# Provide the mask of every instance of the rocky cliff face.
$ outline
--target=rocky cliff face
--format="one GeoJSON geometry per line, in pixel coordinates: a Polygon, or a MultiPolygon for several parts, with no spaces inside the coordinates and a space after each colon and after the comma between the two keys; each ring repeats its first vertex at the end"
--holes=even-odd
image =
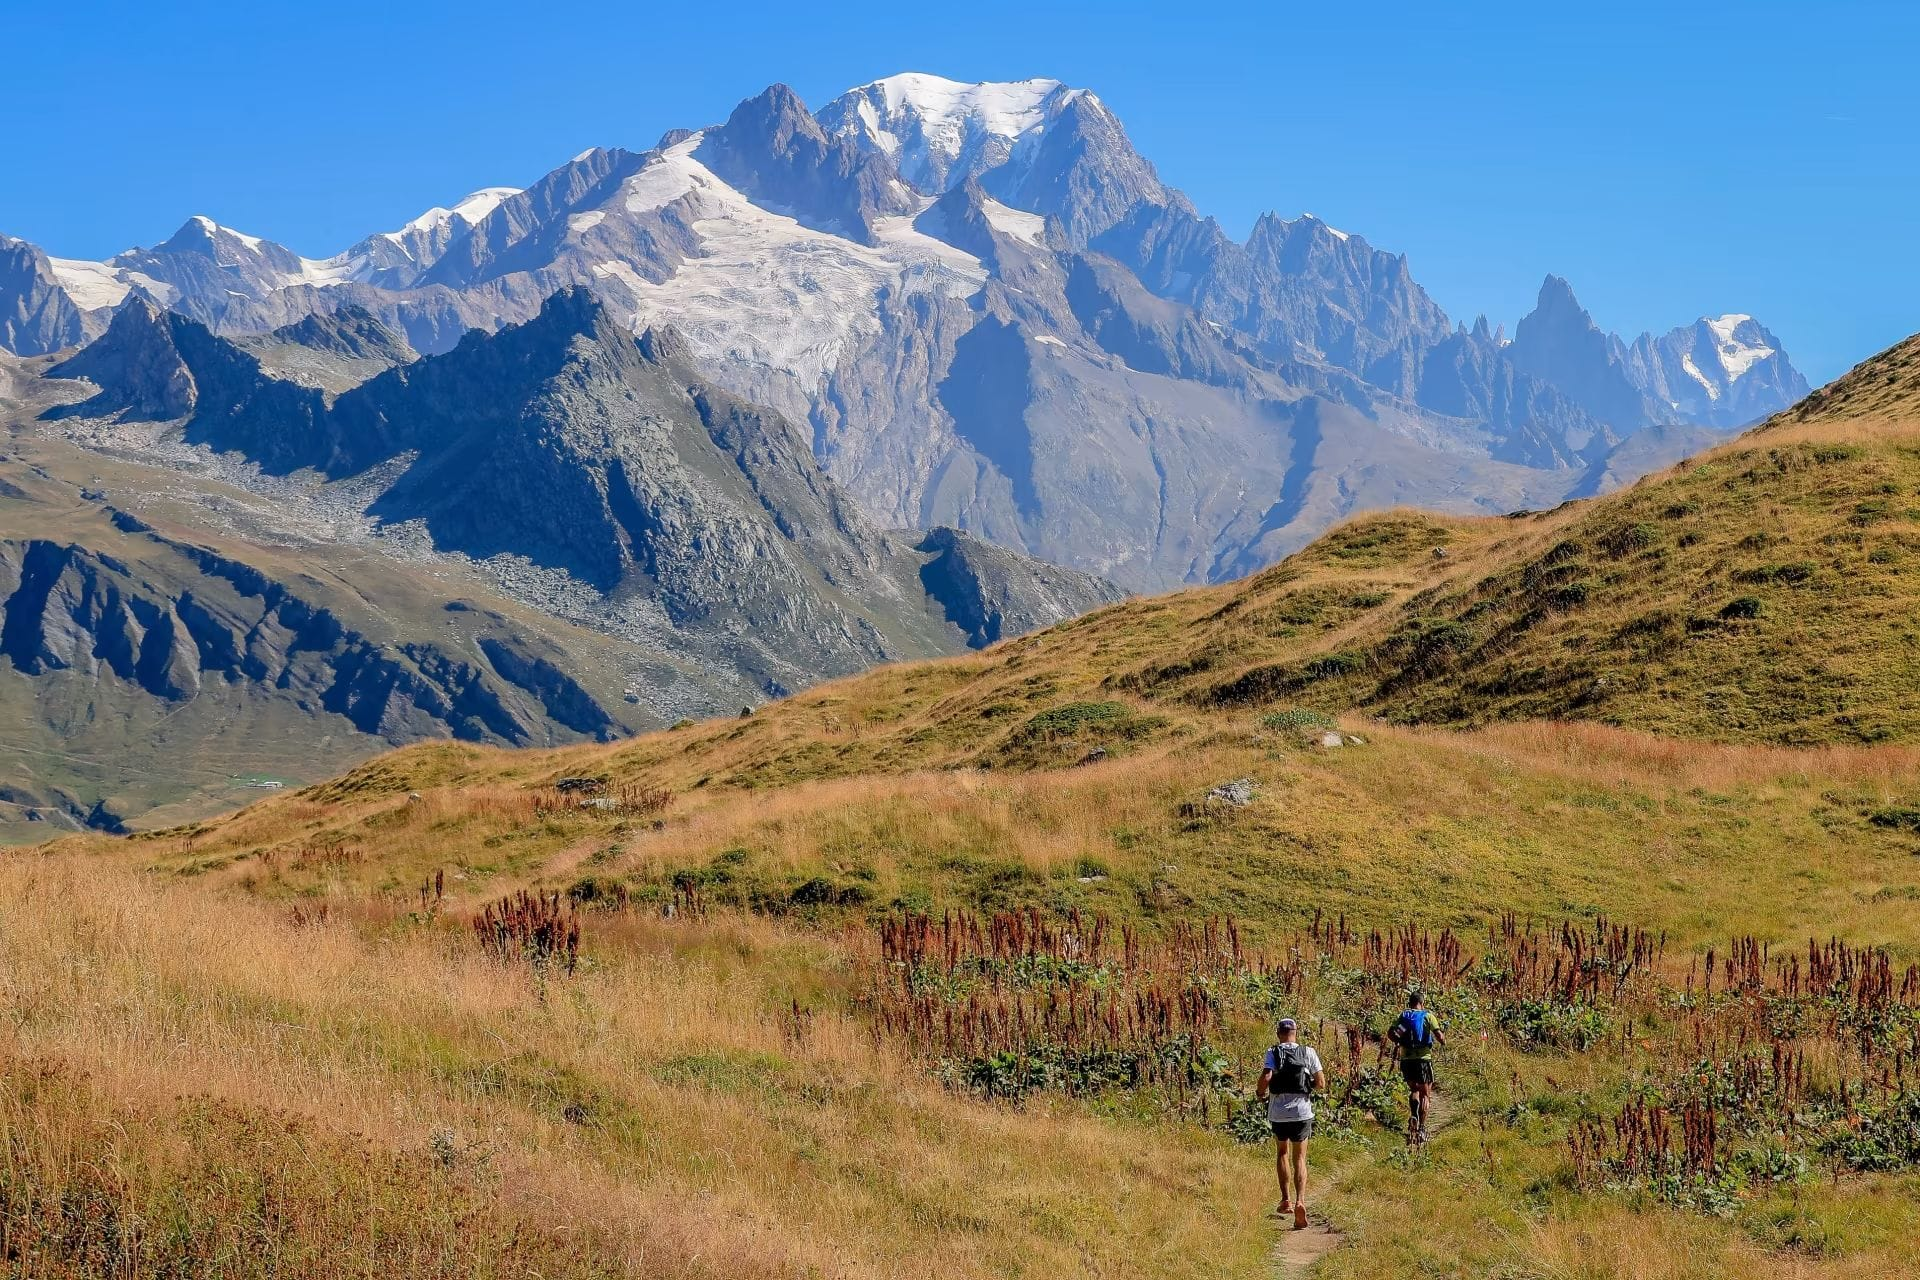
{"type": "Polygon", "coordinates": [[[312,314],[268,334],[239,339],[235,344],[258,360],[270,375],[335,395],[348,391],[381,373],[419,358],[408,342],[361,307],[348,306],[333,312],[312,314]]]}
{"type": "Polygon", "coordinates": [[[0,349],[24,355],[46,354],[77,344],[88,335],[84,314],[59,286],[46,255],[30,243],[0,235],[0,349]]]}
{"type": "MultiPolygon", "coordinates": [[[[0,839],[19,816],[113,828],[157,811],[178,816],[245,799],[246,774],[300,780],[396,743],[439,737],[503,744],[605,738],[738,707],[888,659],[956,653],[1118,598],[1111,584],[959,537],[931,544],[878,530],[848,502],[789,422],[701,382],[664,334],[633,338],[585,291],[561,291],[533,321],[388,370],[337,397],[278,378],[252,355],[189,319],[134,302],[66,376],[4,383],[13,456],[0,457],[0,710],[28,754],[0,764],[0,839]],[[141,465],[135,440],[176,469],[141,465]]],[[[380,343],[358,322],[306,336],[318,348],[380,343]]]]}
{"type": "Polygon", "coordinates": [[[217,683],[270,688],[306,714],[339,716],[359,732],[396,744],[434,736],[512,744],[610,736],[620,729],[611,712],[542,653],[539,638],[501,627],[476,658],[430,644],[384,645],[252,566],[203,549],[153,537],[149,556],[137,567],[99,550],[42,539],[0,540],[0,656],[22,677],[71,673],[174,704],[190,700],[217,683]],[[142,573],[158,563],[172,571],[157,579],[142,573]]]}
{"type": "MultiPolygon", "coordinates": [[[[449,353],[398,365],[336,396],[274,376],[255,355],[184,317],[131,301],[103,339],[54,372],[89,379],[99,390],[89,398],[56,411],[64,419],[118,415],[178,420],[182,441],[243,458],[259,470],[262,483],[308,472],[351,487],[377,527],[425,531],[435,550],[479,561],[524,564],[590,596],[601,623],[614,629],[658,624],[765,691],[776,692],[892,658],[953,651],[975,630],[977,608],[963,602],[960,620],[920,582],[926,554],[873,526],[822,471],[807,441],[786,419],[704,383],[688,364],[683,344],[664,332],[635,337],[587,290],[556,292],[535,319],[491,335],[473,332],[449,353]]],[[[335,319],[304,333],[317,346],[397,353],[365,319],[335,319]]],[[[1111,588],[1014,556],[1023,573],[1052,575],[1058,608],[1069,612],[1111,598],[1111,588]]]]}
{"type": "Polygon", "coordinates": [[[1671,420],[1669,410],[1648,397],[1629,367],[1627,350],[1618,338],[1599,329],[1575,298],[1566,280],[1550,275],[1542,285],[1534,311],[1520,321],[1507,353],[1517,369],[1559,389],[1596,420],[1624,433],[1648,424],[1671,420]]]}
{"type": "Polygon", "coordinates": [[[50,370],[51,377],[90,380],[100,388],[98,394],[70,411],[75,416],[100,416],[125,412],[142,418],[171,419],[188,417],[197,407],[200,388],[173,338],[180,321],[143,297],[135,297],[116,312],[104,336],[50,370]]]}
{"type": "Polygon", "coordinates": [[[932,557],[919,569],[921,581],[949,617],[967,634],[969,645],[980,648],[1051,624],[1046,620],[1077,615],[1100,603],[1110,603],[1123,598],[1125,593],[1102,579],[1054,566],[1035,567],[1033,561],[948,527],[927,532],[915,545],[917,550],[932,557]]]}
{"type": "Polygon", "coordinates": [[[871,244],[876,238],[875,219],[909,213],[916,208],[911,191],[900,181],[889,156],[859,149],[844,138],[829,137],[791,88],[777,84],[737,108],[725,124],[705,132],[694,154],[700,162],[736,189],[762,205],[787,211],[803,224],[871,244]]]}
{"type": "MultiPolygon", "coordinates": [[[[0,842],[82,824],[113,830],[158,811],[181,821],[248,798],[249,777],[297,784],[394,745],[435,737],[482,743],[539,745],[612,738],[662,723],[672,713],[628,694],[646,659],[606,636],[518,607],[456,563],[401,560],[299,541],[298,527],[286,524],[268,545],[235,538],[233,491],[188,475],[109,461],[58,439],[16,434],[0,464],[0,707],[14,751],[0,765],[0,842]],[[105,493],[151,510],[159,525],[114,505],[105,493]]],[[[744,682],[683,668],[679,683],[712,706],[738,707],[744,682]]]]}
{"type": "Polygon", "coordinates": [[[1417,402],[1440,413],[1489,424],[1493,437],[1491,452],[1496,459],[1544,469],[1578,468],[1590,464],[1595,454],[1617,440],[1617,434],[1549,382],[1520,371],[1482,316],[1470,331],[1463,328],[1416,351],[1412,373],[1417,402]]]}

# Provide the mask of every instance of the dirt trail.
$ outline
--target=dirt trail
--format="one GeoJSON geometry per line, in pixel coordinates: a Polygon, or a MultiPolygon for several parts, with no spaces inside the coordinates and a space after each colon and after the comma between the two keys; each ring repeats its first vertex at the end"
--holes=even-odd
{"type": "MultiPolygon", "coordinates": [[[[1290,1223],[1278,1223],[1279,1236],[1273,1252],[1276,1275],[1283,1277],[1303,1276],[1321,1259],[1340,1246],[1345,1237],[1318,1214],[1318,1209],[1328,1200],[1337,1201],[1339,1188],[1345,1180],[1342,1175],[1355,1165],[1350,1162],[1323,1184],[1326,1190],[1310,1195],[1310,1214],[1315,1219],[1306,1230],[1293,1230],[1290,1223]]],[[[1437,1134],[1450,1126],[1456,1119],[1446,1096],[1436,1091],[1430,1103],[1428,1119],[1430,1133],[1437,1134]]]]}

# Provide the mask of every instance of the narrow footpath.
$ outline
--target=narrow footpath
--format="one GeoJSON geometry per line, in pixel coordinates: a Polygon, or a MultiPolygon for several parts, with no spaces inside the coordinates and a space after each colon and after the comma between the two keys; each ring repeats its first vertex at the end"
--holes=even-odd
{"type": "MultiPolygon", "coordinates": [[[[1317,1193],[1312,1197],[1309,1209],[1310,1226],[1303,1230],[1293,1230],[1290,1223],[1278,1223],[1279,1237],[1273,1251],[1276,1277],[1304,1277],[1316,1263],[1339,1247],[1344,1241],[1344,1234],[1334,1229],[1319,1211],[1327,1202],[1338,1203],[1340,1187],[1346,1182],[1346,1174],[1361,1164],[1361,1159],[1346,1161],[1330,1174],[1324,1194],[1317,1193]]],[[[1447,1097],[1436,1091],[1432,1099],[1429,1114],[1429,1133],[1437,1134],[1450,1126],[1454,1119],[1447,1097]]]]}

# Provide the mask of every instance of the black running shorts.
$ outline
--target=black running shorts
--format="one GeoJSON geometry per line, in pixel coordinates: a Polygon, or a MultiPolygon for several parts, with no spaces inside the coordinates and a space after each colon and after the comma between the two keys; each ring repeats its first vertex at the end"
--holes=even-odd
{"type": "Polygon", "coordinates": [[[1433,1063],[1430,1058],[1402,1059],[1399,1064],[1404,1079],[1410,1087],[1434,1083],[1433,1063]]]}
{"type": "Polygon", "coordinates": [[[1305,1120],[1293,1121],[1269,1121],[1274,1137],[1283,1141],[1307,1141],[1312,1135],[1314,1121],[1310,1118],[1305,1120]]]}

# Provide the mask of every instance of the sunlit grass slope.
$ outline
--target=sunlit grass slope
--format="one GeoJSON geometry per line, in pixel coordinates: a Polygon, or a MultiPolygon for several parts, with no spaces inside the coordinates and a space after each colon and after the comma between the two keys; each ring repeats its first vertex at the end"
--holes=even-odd
{"type": "MultiPolygon", "coordinates": [[[[1610,498],[1506,521],[1441,520],[1401,512],[1355,523],[1247,582],[1124,604],[975,656],[879,670],[760,710],[611,745],[532,751],[416,746],[221,819],[128,839],[76,838],[0,862],[0,1245],[16,1272],[59,1275],[1262,1276],[1272,1271],[1268,1156],[1231,1140],[1214,1105],[1244,1088],[1274,1010],[1300,1011],[1329,1045],[1366,1045],[1404,986],[1391,966],[1301,939],[1343,916],[1357,935],[1410,923],[1478,944],[1504,913],[1601,932],[1602,917],[1661,939],[1633,994],[1513,992],[1484,961],[1423,971],[1460,1034],[1443,1067],[1451,1120],[1424,1157],[1397,1153],[1394,1079],[1329,1050],[1355,1087],[1316,1149],[1319,1211],[1345,1230],[1321,1277],[1867,1277],[1898,1273],[1920,1228],[1914,1166],[1898,1144],[1917,1010],[1897,999],[1722,984],[1711,998],[1691,985],[1702,952],[1748,937],[1781,958],[1814,936],[1885,949],[1889,969],[1920,961],[1920,770],[1910,555],[1920,555],[1920,433],[1904,407],[1911,352],[1899,350],[1729,448],[1610,498]],[[1222,915],[1277,968],[1212,955],[1207,972],[1154,978],[1028,954],[991,989],[1036,1002],[1109,990],[1217,1006],[1204,1044],[1165,1033],[1153,1044],[1206,1076],[1179,1104],[1124,1082],[987,1092],[1058,1050],[932,1062],[885,1029],[874,929],[914,915],[1015,910],[1175,939],[1222,915]],[[1571,1139],[1648,1101],[1727,1107],[1728,1163],[1660,1179],[1577,1171],[1571,1139]],[[521,888],[554,894],[582,931],[578,971],[489,957],[469,926],[485,906],[521,888]],[[1817,1051],[1794,1095],[1765,1055],[1800,1036],[1817,1051]]],[[[991,1020],[972,969],[948,967],[910,999],[945,1002],[922,1038],[958,1044],[991,1020]]]]}

